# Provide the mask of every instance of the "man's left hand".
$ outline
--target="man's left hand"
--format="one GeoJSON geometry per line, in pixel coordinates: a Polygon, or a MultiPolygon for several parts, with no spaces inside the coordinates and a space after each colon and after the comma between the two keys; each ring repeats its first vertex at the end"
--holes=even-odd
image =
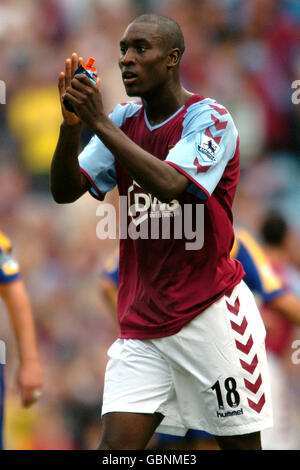
{"type": "Polygon", "coordinates": [[[41,369],[40,365],[38,361],[28,361],[27,363],[21,364],[18,371],[17,380],[17,384],[21,394],[21,398],[22,406],[29,407],[37,401],[42,397],[43,382],[41,369]]]}
{"type": "Polygon", "coordinates": [[[73,106],[78,116],[90,129],[95,131],[101,117],[104,113],[101,93],[99,89],[100,80],[98,76],[97,83],[95,83],[83,74],[78,74],[71,80],[71,86],[67,88],[63,98],[66,98],[73,106]]]}

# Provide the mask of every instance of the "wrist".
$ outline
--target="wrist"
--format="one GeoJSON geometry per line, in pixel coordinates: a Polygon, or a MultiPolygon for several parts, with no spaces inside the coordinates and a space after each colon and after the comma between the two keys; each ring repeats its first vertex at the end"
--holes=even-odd
{"type": "Polygon", "coordinates": [[[65,120],[64,119],[61,125],[61,129],[67,131],[76,132],[80,132],[82,127],[82,122],[80,121],[74,124],[69,123],[65,120]]]}
{"type": "Polygon", "coordinates": [[[110,124],[111,126],[111,121],[108,117],[107,115],[100,113],[102,114],[98,115],[97,120],[94,124],[92,128],[92,131],[99,136],[100,136],[104,133],[106,129],[109,129],[110,124]]]}
{"type": "Polygon", "coordinates": [[[24,366],[33,365],[40,365],[40,363],[39,359],[37,355],[34,355],[30,356],[25,356],[20,358],[20,366],[24,366]]]}

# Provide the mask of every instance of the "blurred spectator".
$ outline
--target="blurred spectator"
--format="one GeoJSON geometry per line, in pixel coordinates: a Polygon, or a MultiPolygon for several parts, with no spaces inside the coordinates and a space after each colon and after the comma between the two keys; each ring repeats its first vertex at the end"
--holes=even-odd
{"type": "MultiPolygon", "coordinates": [[[[36,335],[34,319],[32,312],[31,305],[24,283],[21,277],[19,266],[12,253],[12,246],[10,240],[0,231],[0,297],[5,306],[10,320],[10,324],[13,331],[17,347],[19,363],[16,384],[21,396],[21,402],[22,406],[26,407],[30,406],[41,398],[43,384],[42,373],[36,341],[36,335]]],[[[1,340],[0,375],[0,450],[3,449],[3,422],[5,403],[5,357],[5,349],[3,352],[3,340],[1,340]]]]}
{"type": "MultiPolygon", "coordinates": [[[[271,430],[265,430],[262,435],[263,441],[267,449],[299,449],[300,445],[299,432],[299,418],[300,414],[299,399],[292,386],[293,382],[289,374],[292,353],[291,346],[296,329],[293,323],[289,321],[289,316],[283,316],[270,305],[266,304],[262,310],[262,314],[267,330],[266,345],[268,353],[268,359],[271,377],[271,383],[273,400],[276,405],[274,409],[274,421],[277,425],[271,430]]],[[[282,215],[273,211],[266,214],[261,224],[261,235],[266,252],[274,270],[284,282],[286,288],[300,299],[300,272],[295,263],[299,260],[294,258],[294,252],[298,254],[300,250],[300,241],[282,215]]],[[[299,378],[299,372],[294,376],[299,378]]]]}

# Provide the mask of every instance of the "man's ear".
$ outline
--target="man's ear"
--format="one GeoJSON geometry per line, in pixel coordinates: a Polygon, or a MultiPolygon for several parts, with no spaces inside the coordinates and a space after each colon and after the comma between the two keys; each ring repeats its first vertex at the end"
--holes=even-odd
{"type": "Polygon", "coordinates": [[[175,49],[171,49],[168,53],[167,62],[167,67],[170,68],[177,66],[179,64],[181,55],[180,52],[181,51],[177,48],[173,48],[175,49]]]}

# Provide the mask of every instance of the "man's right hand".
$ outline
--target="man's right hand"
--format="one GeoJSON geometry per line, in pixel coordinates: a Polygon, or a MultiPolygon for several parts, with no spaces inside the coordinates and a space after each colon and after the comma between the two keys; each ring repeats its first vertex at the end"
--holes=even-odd
{"type": "Polygon", "coordinates": [[[71,86],[71,81],[73,77],[74,73],[82,61],[84,59],[78,57],[77,53],[73,53],[71,58],[66,59],[65,66],[65,72],[61,72],[59,77],[58,86],[61,104],[62,113],[65,123],[69,125],[78,125],[81,121],[78,116],[71,112],[67,111],[63,103],[63,96],[65,93],[67,88],[71,86]]]}

